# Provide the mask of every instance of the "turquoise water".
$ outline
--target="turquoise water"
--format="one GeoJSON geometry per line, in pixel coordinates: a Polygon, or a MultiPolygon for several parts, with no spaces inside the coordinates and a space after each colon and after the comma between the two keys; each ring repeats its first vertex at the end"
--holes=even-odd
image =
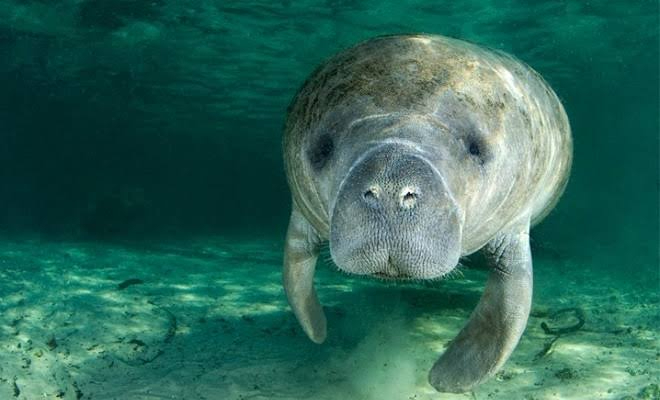
{"type": "Polygon", "coordinates": [[[278,1],[0,0],[0,265],[0,398],[131,399],[399,399],[454,398],[589,399],[658,398],[658,287],[659,122],[658,7],[657,1],[408,1],[278,1]],[[487,275],[477,268],[445,282],[394,284],[360,279],[337,272],[326,253],[319,264],[317,283],[329,320],[329,338],[323,346],[314,345],[304,337],[286,303],[279,272],[290,204],[280,147],[286,108],[299,86],[321,61],[352,44],[377,35],[410,32],[434,33],[464,39],[511,53],[537,70],[551,85],[564,104],[572,126],[575,150],[572,176],[558,207],[531,233],[535,265],[535,292],[531,319],[519,346],[502,373],[468,395],[437,395],[426,382],[427,371],[477,303],[487,275]],[[583,309],[586,319],[583,329],[560,337],[543,357],[535,358],[552,339],[539,327],[554,311],[568,307],[583,309]]]}

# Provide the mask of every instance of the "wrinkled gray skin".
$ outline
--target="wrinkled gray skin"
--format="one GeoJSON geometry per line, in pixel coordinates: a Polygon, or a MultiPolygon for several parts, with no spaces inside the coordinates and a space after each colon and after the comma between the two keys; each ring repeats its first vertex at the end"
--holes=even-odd
{"type": "Polygon", "coordinates": [[[312,282],[320,244],[329,239],[332,259],[342,271],[386,279],[438,279],[456,267],[460,258],[481,249],[491,262],[491,272],[483,296],[468,322],[430,371],[429,381],[438,391],[459,392],[470,390],[499,370],[516,346],[526,324],[532,296],[532,267],[528,230],[551,210],[567,183],[572,155],[570,129],[563,107],[545,81],[528,66],[510,56],[458,40],[438,36],[410,35],[375,38],[338,54],[317,69],[300,89],[289,110],[284,137],[284,154],[287,175],[294,203],[286,240],[284,264],[284,287],[293,311],[309,338],[318,344],[326,339],[326,321],[312,282]]]}

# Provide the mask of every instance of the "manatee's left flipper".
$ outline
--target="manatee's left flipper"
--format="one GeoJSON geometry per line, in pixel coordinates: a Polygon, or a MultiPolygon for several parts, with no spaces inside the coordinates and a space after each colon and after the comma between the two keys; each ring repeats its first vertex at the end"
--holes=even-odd
{"type": "Polygon", "coordinates": [[[320,248],[321,239],[311,224],[307,221],[294,204],[286,237],[283,272],[283,283],[289,303],[295,315],[307,336],[316,343],[322,343],[326,337],[326,318],[318,299],[313,283],[315,268],[320,248]]]}
{"type": "Polygon", "coordinates": [[[429,374],[429,381],[439,392],[462,392],[470,390],[496,373],[504,364],[516,346],[525,328],[530,310],[532,295],[532,262],[529,241],[529,223],[523,227],[501,235],[490,242],[484,249],[491,263],[492,269],[484,292],[477,307],[466,325],[433,367],[429,374]]]}

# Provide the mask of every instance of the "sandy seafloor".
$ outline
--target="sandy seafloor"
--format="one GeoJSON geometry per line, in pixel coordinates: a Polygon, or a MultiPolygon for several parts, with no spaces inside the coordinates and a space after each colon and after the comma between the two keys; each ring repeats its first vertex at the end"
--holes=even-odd
{"type": "Polygon", "coordinates": [[[317,271],[317,286],[330,323],[327,343],[315,346],[302,333],[287,306],[281,284],[281,239],[262,238],[247,240],[226,237],[210,237],[193,240],[130,244],[28,240],[3,240],[0,245],[0,399],[225,399],[416,399],[658,399],[660,379],[658,337],[658,292],[648,277],[635,275],[634,263],[621,267],[631,270],[627,283],[549,251],[535,256],[535,289],[533,311],[522,341],[502,372],[470,394],[438,394],[426,383],[427,372],[448,341],[457,333],[479,298],[487,274],[483,271],[467,270],[461,276],[431,284],[394,284],[350,277],[324,264],[317,271]],[[548,314],[565,307],[581,307],[587,320],[579,331],[560,336],[550,353],[540,359],[536,356],[553,337],[541,330],[541,322],[558,325],[574,323],[570,316],[558,321],[549,320],[548,314]],[[120,290],[119,285],[132,278],[139,281],[120,290]]]}

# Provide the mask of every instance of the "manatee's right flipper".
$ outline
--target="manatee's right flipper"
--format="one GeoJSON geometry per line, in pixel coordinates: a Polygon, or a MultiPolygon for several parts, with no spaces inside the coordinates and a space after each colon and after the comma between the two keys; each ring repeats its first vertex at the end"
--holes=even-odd
{"type": "Polygon", "coordinates": [[[313,279],[321,241],[317,232],[299,211],[294,203],[287,233],[284,254],[283,282],[289,303],[302,328],[309,338],[316,343],[322,343],[326,337],[326,318],[317,297],[313,284],[313,279]]]}
{"type": "Polygon", "coordinates": [[[484,292],[477,307],[472,314],[469,321],[435,364],[429,374],[429,382],[440,392],[464,392],[470,390],[496,373],[506,361],[516,346],[525,328],[530,310],[532,294],[532,266],[527,223],[523,227],[497,237],[486,246],[485,250],[492,263],[492,269],[484,292]]]}

